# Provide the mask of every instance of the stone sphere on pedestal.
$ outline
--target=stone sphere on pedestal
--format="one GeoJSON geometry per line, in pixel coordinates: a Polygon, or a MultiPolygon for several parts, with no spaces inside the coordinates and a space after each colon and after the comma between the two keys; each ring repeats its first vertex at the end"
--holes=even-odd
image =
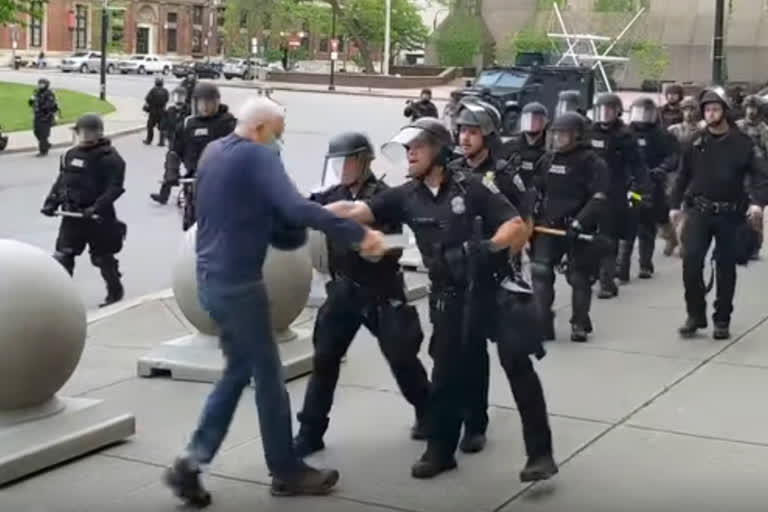
{"type": "Polygon", "coordinates": [[[313,268],[321,274],[330,274],[329,263],[329,259],[327,245],[327,240],[325,234],[319,231],[311,230],[309,236],[309,245],[312,263],[313,268]]]}
{"type": "MultiPolygon", "coordinates": [[[[288,341],[296,336],[290,330],[291,323],[296,320],[308,301],[311,288],[312,266],[308,245],[304,245],[298,249],[290,251],[282,251],[269,246],[263,269],[264,280],[269,300],[272,326],[277,335],[278,341],[288,341]]],[[[173,272],[172,286],[176,300],[181,310],[190,322],[202,333],[212,335],[218,334],[216,324],[202,308],[199,302],[197,290],[195,245],[196,241],[196,225],[188,229],[173,272]]]]}
{"type": "Polygon", "coordinates": [[[65,270],[51,255],[36,247],[13,240],[0,239],[0,410],[19,409],[43,404],[52,398],[69,379],[77,366],[83,351],[87,329],[86,311],[75,284],[65,270]]]}

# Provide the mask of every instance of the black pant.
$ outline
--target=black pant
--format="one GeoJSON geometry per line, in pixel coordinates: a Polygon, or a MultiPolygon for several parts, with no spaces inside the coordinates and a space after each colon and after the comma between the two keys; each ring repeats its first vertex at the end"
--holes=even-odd
{"type": "MultiPolygon", "coordinates": [[[[432,290],[430,297],[430,313],[433,325],[433,333],[430,342],[430,353],[434,361],[428,411],[427,433],[428,445],[426,457],[447,459],[453,456],[457,446],[463,418],[463,407],[471,393],[471,379],[476,378],[479,346],[485,353],[487,330],[493,319],[478,313],[470,328],[468,339],[463,339],[463,299],[462,295],[432,290]]],[[[528,355],[523,355],[504,344],[499,344],[499,355],[521,415],[525,444],[529,456],[537,456],[551,453],[551,436],[542,386],[528,355]]]]}
{"type": "Polygon", "coordinates": [[[163,118],[162,114],[150,112],[148,117],[146,129],[147,129],[146,142],[151,145],[154,137],[154,128],[157,127],[160,135],[160,140],[159,144],[164,146],[165,142],[165,133],[162,128],[162,122],[163,118]]]}
{"type": "Polygon", "coordinates": [[[555,267],[559,265],[564,255],[568,254],[568,266],[567,279],[572,288],[572,311],[571,324],[585,328],[592,325],[589,314],[591,305],[592,288],[599,263],[594,257],[587,252],[587,243],[577,241],[573,251],[569,252],[568,241],[563,237],[541,234],[533,240],[532,274],[536,309],[540,327],[545,331],[551,331],[554,317],[552,307],[555,297],[554,283],[555,279],[555,267]]]}
{"type": "Polygon", "coordinates": [[[467,378],[463,419],[466,434],[482,434],[486,432],[489,421],[488,412],[488,401],[490,374],[490,361],[486,343],[484,339],[472,345],[472,352],[468,360],[472,362],[468,369],[469,374],[467,378]]]}
{"type": "Polygon", "coordinates": [[[739,212],[715,214],[703,212],[695,208],[690,208],[686,210],[687,217],[681,236],[685,249],[683,260],[683,277],[687,312],[690,317],[702,321],[706,320],[706,295],[703,272],[706,255],[714,237],[716,254],[716,296],[713,319],[715,323],[730,323],[736,283],[736,265],[733,251],[736,241],[734,236],[736,226],[743,221],[743,214],[739,212]]]}
{"type": "Polygon", "coordinates": [[[653,259],[653,254],[655,250],[655,243],[658,230],[656,219],[650,209],[638,208],[632,210],[625,233],[618,245],[617,266],[616,272],[620,280],[630,280],[631,260],[636,238],[638,243],[639,266],[641,270],[654,270],[653,259]]]}
{"type": "Polygon", "coordinates": [[[122,241],[125,234],[124,227],[114,219],[106,219],[98,221],[74,218],[62,218],[55,247],[56,251],[54,257],[62,264],[69,274],[73,276],[75,265],[75,258],[83,253],[87,245],[92,264],[98,267],[109,291],[120,287],[120,280],[119,263],[115,256],[122,248],[122,241]]]}
{"type": "Polygon", "coordinates": [[[377,339],[381,350],[404,397],[414,407],[418,418],[422,418],[426,413],[429,390],[429,383],[426,371],[418,357],[423,337],[417,313],[414,307],[404,303],[392,304],[388,299],[377,297],[346,279],[335,279],[327,284],[327,299],[319,309],[313,334],[314,354],[314,369],[307,386],[303,409],[298,415],[302,434],[321,438],[328,427],[328,416],[332,406],[334,393],[339,376],[341,361],[356,334],[361,326],[365,326],[377,339]]]}
{"type": "Polygon", "coordinates": [[[619,240],[628,238],[628,233],[632,228],[632,216],[625,197],[613,198],[609,200],[608,211],[605,217],[605,221],[601,225],[601,231],[606,240],[606,245],[608,250],[601,256],[599,276],[601,289],[606,290],[615,290],[616,286],[615,282],[619,244],[619,240]]]}
{"type": "Polygon", "coordinates": [[[38,141],[39,152],[42,154],[47,154],[51,147],[48,139],[49,139],[52,124],[51,121],[35,119],[33,123],[33,132],[38,141]]]}

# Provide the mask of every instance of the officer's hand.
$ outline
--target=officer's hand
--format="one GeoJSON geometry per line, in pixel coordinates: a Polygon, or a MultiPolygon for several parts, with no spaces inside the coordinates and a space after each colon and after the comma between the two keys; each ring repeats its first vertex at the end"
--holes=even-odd
{"type": "Polygon", "coordinates": [[[96,209],[93,207],[89,207],[85,209],[84,209],[82,213],[84,218],[92,218],[97,216],[96,213],[96,209]]]}
{"type": "Polygon", "coordinates": [[[54,217],[56,208],[52,206],[44,206],[40,211],[42,214],[48,217],[54,217]]]}
{"type": "Polygon", "coordinates": [[[760,206],[756,205],[751,205],[747,212],[747,217],[750,223],[755,229],[759,229],[763,221],[763,210],[760,206]]]}
{"type": "Polygon", "coordinates": [[[669,217],[670,221],[673,225],[677,225],[680,221],[682,218],[682,211],[678,209],[672,209],[669,213],[669,217]]]}
{"type": "Polygon", "coordinates": [[[581,224],[578,220],[574,220],[568,227],[566,231],[566,238],[569,243],[573,243],[579,239],[579,235],[583,234],[584,230],[581,224]]]}
{"type": "Polygon", "coordinates": [[[365,235],[359,246],[359,252],[364,257],[374,257],[382,255],[386,252],[387,248],[384,242],[384,236],[382,232],[370,229],[366,229],[365,235]]]}

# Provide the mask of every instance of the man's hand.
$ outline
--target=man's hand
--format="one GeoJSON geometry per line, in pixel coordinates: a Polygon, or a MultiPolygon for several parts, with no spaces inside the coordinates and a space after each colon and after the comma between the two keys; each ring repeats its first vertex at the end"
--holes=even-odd
{"type": "Polygon", "coordinates": [[[760,206],[756,205],[751,205],[748,209],[747,213],[747,217],[749,222],[755,229],[759,229],[763,221],[763,210],[760,206]]]}
{"type": "Polygon", "coordinates": [[[579,239],[579,235],[583,234],[584,230],[581,224],[578,220],[574,220],[568,227],[566,231],[566,238],[570,245],[574,243],[579,239]]]}
{"type": "Polygon", "coordinates": [[[42,214],[48,217],[53,217],[55,214],[56,208],[52,206],[44,206],[40,211],[42,214]]]}
{"type": "Polygon", "coordinates": [[[370,229],[366,229],[365,235],[359,246],[359,251],[362,257],[374,257],[383,255],[387,251],[387,247],[385,246],[383,233],[379,231],[370,229]]]}
{"type": "Polygon", "coordinates": [[[669,217],[670,221],[673,225],[677,225],[680,221],[682,218],[682,211],[678,209],[672,209],[669,213],[669,217]]]}
{"type": "Polygon", "coordinates": [[[97,217],[96,211],[95,207],[91,206],[92,207],[85,208],[82,213],[83,213],[83,218],[90,219],[96,217],[97,217]]]}

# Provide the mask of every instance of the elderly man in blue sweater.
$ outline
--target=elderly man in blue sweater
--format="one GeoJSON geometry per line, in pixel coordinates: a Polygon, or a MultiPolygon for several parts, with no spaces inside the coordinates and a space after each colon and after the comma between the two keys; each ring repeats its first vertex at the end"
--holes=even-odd
{"type": "Polygon", "coordinates": [[[309,227],[322,231],[337,242],[356,247],[365,256],[380,256],[384,250],[383,234],[338,217],[321,206],[303,198],[287,175],[275,148],[284,130],[284,108],[268,98],[260,97],[249,100],[239,112],[237,128],[233,134],[210,143],[203,153],[198,169],[197,201],[198,213],[197,251],[197,277],[200,302],[220,327],[220,343],[226,362],[223,374],[208,398],[198,425],[184,455],[178,458],[165,474],[165,481],[178,497],[191,505],[207,506],[212,498],[200,482],[200,468],[210,463],[225,437],[243,390],[252,377],[255,383],[255,398],[266,461],[272,476],[272,495],[327,494],[339,480],[339,472],[331,469],[314,469],[305,464],[293,451],[290,401],[284,383],[278,349],[272,338],[268,301],[262,277],[262,268],[270,240],[287,225],[299,229],[309,227]]]}

